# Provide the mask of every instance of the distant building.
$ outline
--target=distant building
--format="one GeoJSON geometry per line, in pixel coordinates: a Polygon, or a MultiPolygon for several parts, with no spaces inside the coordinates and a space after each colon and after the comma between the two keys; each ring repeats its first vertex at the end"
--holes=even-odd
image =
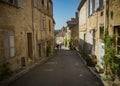
{"type": "Polygon", "coordinates": [[[66,27],[66,31],[64,39],[64,43],[65,47],[69,48],[70,47],[71,35],[71,31],[69,27],[67,25],[66,27]]]}
{"type": "Polygon", "coordinates": [[[59,31],[56,35],[56,44],[64,44],[64,40],[66,32],[66,27],[62,27],[61,31],[60,29],[59,31]]]}
{"type": "Polygon", "coordinates": [[[67,21],[67,25],[71,31],[71,47],[73,48],[78,49],[79,45],[78,43],[79,33],[79,26],[78,28],[79,24],[79,19],[77,11],[75,14],[75,18],[71,18],[71,20],[67,21]]]}

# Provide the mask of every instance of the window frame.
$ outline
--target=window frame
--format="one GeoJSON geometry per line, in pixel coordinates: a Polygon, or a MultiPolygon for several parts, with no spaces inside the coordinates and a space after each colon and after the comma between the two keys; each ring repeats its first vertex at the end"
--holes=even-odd
{"type": "Polygon", "coordinates": [[[4,50],[4,58],[8,59],[15,56],[15,40],[14,31],[12,30],[6,29],[2,29],[3,45],[5,46],[3,46],[4,50]],[[12,40],[11,38],[12,36],[12,40]]]}
{"type": "Polygon", "coordinates": [[[22,7],[22,3],[23,5],[22,1],[24,0],[12,0],[12,3],[11,0],[0,0],[1,2],[6,3],[10,5],[12,5],[16,7],[22,7]]]}

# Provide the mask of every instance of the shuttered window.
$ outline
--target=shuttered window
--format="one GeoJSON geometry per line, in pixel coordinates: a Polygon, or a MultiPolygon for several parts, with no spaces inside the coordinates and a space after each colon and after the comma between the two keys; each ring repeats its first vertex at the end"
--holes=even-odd
{"type": "Polygon", "coordinates": [[[22,7],[22,3],[23,5],[22,0],[0,0],[2,2],[4,2],[8,4],[13,5],[17,7],[22,7]]]}
{"type": "Polygon", "coordinates": [[[95,0],[95,10],[96,12],[99,7],[99,0],[95,0]]]}
{"type": "Polygon", "coordinates": [[[5,58],[14,57],[15,55],[15,49],[14,36],[14,32],[10,30],[4,30],[2,31],[3,35],[2,33],[3,40],[4,50],[4,56],[5,58]]]}
{"type": "Polygon", "coordinates": [[[89,0],[89,15],[92,15],[93,11],[93,5],[91,4],[93,4],[92,1],[93,0],[89,0]]]}
{"type": "Polygon", "coordinates": [[[15,55],[15,48],[14,39],[14,35],[13,31],[9,31],[9,43],[10,53],[10,57],[16,56],[15,55]]]}
{"type": "Polygon", "coordinates": [[[118,28],[116,34],[117,32],[116,36],[117,40],[116,39],[117,49],[117,54],[120,54],[120,27],[118,28]]]}

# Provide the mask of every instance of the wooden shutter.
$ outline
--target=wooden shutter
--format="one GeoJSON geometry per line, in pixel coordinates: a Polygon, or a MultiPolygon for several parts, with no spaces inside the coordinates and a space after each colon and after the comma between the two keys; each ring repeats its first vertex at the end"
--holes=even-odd
{"type": "Polygon", "coordinates": [[[3,58],[4,53],[2,52],[4,51],[3,48],[3,36],[1,28],[0,31],[0,59],[3,58]]]}
{"type": "Polygon", "coordinates": [[[14,0],[17,1],[16,4],[18,7],[23,7],[23,0],[14,0]]]}
{"type": "Polygon", "coordinates": [[[10,56],[10,55],[9,52],[10,54],[9,47],[9,40],[8,36],[9,38],[8,31],[7,30],[3,30],[3,37],[4,49],[4,56],[5,58],[9,58],[10,56]]]}

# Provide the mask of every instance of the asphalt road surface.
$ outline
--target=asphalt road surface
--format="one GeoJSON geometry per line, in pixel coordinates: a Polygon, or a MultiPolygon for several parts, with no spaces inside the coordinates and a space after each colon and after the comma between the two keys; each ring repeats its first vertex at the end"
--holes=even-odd
{"type": "Polygon", "coordinates": [[[55,56],[47,62],[45,64],[39,65],[21,77],[10,84],[9,86],[103,86],[103,85],[99,79],[94,75],[90,72],[86,65],[83,63],[78,55],[75,51],[65,50],[60,50],[57,54],[56,56],[55,56]]]}

